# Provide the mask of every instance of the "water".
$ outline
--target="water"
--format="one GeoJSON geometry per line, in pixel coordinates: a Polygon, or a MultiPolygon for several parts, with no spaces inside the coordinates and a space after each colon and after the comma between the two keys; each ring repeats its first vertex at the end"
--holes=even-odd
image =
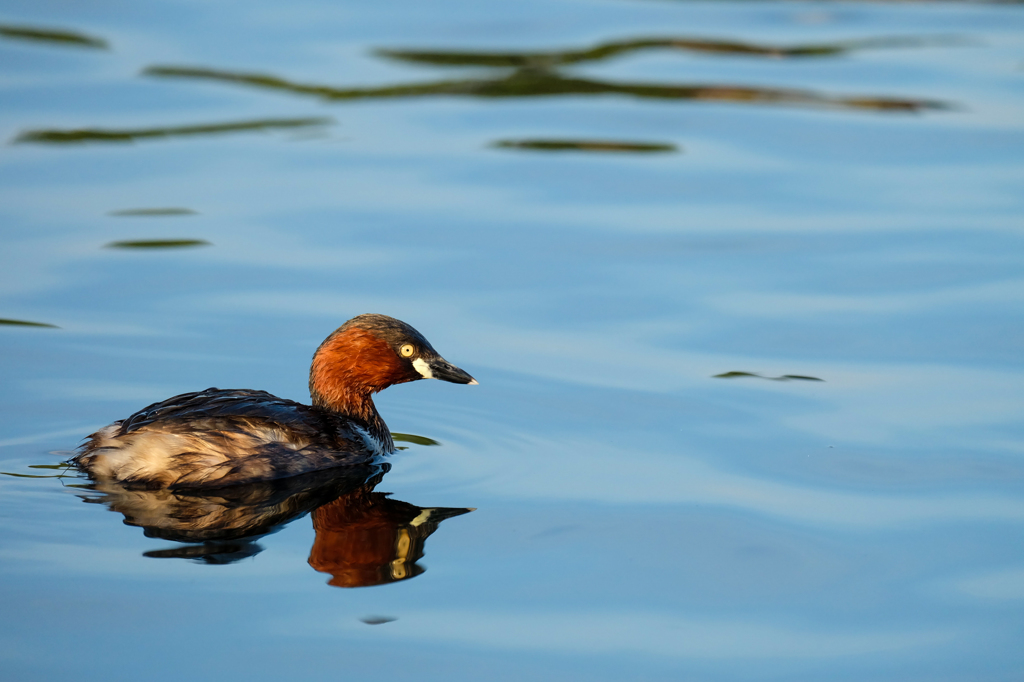
{"type": "Polygon", "coordinates": [[[3,264],[0,270],[0,470],[20,476],[0,476],[0,676],[4,679],[338,679],[1018,680],[1024,667],[1024,483],[1022,407],[1024,17],[1018,4],[930,3],[573,1],[504,3],[152,2],[145,5],[6,1],[0,15],[3,264]],[[139,507],[96,490],[55,467],[87,433],[161,398],[209,386],[257,388],[304,401],[309,355],[328,332],[359,312],[385,312],[417,326],[443,355],[481,380],[476,388],[427,381],[388,389],[377,402],[391,429],[408,435],[373,492],[348,482],[252,497],[253,513],[282,512],[244,538],[197,545],[139,520],[139,507]],[[451,510],[416,526],[416,515],[433,508],[451,510]]]}

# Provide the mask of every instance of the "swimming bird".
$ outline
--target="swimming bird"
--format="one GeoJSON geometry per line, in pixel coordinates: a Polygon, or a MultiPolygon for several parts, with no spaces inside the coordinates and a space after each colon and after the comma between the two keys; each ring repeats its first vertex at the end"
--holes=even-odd
{"type": "Polygon", "coordinates": [[[308,382],[313,405],[306,405],[258,390],[213,388],[182,394],[149,406],[88,436],[71,462],[95,480],[116,482],[124,486],[157,489],[212,488],[285,478],[327,468],[363,464],[394,451],[392,436],[372,401],[373,394],[393,385],[431,377],[458,384],[478,384],[468,373],[444,360],[418,331],[406,323],[384,315],[364,314],[350,319],[328,336],[314,353],[308,382]]]}

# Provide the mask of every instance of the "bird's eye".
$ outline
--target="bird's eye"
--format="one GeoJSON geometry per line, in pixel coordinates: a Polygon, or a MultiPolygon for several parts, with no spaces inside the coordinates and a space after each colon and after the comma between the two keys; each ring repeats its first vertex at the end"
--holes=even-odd
{"type": "Polygon", "coordinates": [[[400,353],[402,357],[410,357],[414,354],[415,350],[413,345],[409,344],[403,344],[400,349],[400,353]]]}

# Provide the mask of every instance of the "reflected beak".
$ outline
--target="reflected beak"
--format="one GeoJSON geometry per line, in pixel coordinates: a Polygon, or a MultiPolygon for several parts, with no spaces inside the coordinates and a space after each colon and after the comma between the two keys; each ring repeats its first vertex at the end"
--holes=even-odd
{"type": "Polygon", "coordinates": [[[463,370],[449,363],[439,356],[430,360],[426,360],[419,358],[413,362],[414,368],[425,378],[432,378],[458,384],[477,385],[478,383],[472,376],[463,370]]]}

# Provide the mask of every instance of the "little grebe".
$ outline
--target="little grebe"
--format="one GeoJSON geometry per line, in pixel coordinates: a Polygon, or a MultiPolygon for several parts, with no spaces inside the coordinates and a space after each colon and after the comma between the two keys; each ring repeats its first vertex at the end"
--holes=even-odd
{"type": "Polygon", "coordinates": [[[445,361],[422,335],[406,323],[383,315],[365,314],[349,320],[327,337],[313,355],[309,383],[312,407],[261,391],[210,389],[179,395],[149,406],[90,435],[72,462],[94,479],[147,488],[211,488],[283,478],[331,467],[362,464],[395,450],[391,434],[375,407],[371,395],[392,385],[430,377],[460,384],[478,384],[469,374],[445,361]]]}

